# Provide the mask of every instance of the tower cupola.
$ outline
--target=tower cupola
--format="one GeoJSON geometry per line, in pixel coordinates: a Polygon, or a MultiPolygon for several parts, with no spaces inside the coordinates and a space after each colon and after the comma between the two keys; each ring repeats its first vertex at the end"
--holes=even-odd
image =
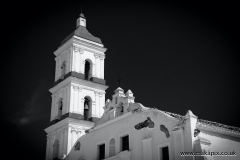
{"type": "Polygon", "coordinates": [[[77,26],[75,27],[79,27],[79,25],[85,27],[86,27],[86,19],[83,13],[82,12],[77,20],[77,26]]]}

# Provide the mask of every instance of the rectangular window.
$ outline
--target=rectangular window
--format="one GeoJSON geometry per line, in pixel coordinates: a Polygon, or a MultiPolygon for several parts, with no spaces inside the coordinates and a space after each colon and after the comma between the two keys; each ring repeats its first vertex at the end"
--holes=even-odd
{"type": "Polygon", "coordinates": [[[121,137],[121,142],[122,148],[121,146],[122,150],[122,151],[129,150],[129,136],[127,135],[123,137],[121,137]]]}
{"type": "Polygon", "coordinates": [[[105,144],[102,144],[98,146],[98,159],[100,160],[105,159],[105,144]]]}
{"type": "Polygon", "coordinates": [[[160,160],[169,160],[169,149],[167,145],[166,147],[164,147],[160,148],[160,160]]]}

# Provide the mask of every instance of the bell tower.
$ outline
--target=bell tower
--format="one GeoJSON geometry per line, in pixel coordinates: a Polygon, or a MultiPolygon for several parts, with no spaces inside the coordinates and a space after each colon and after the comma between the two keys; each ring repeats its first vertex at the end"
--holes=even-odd
{"type": "Polygon", "coordinates": [[[47,134],[46,159],[47,160],[59,159],[64,157],[68,154],[79,137],[85,134],[85,131],[93,127],[96,121],[102,116],[104,111],[103,107],[105,102],[105,91],[108,87],[104,78],[104,62],[106,49],[99,38],[93,36],[86,28],[86,19],[82,12],[77,20],[77,26],[76,30],[63,40],[60,46],[54,53],[56,62],[55,77],[55,81],[52,88],[50,90],[52,97],[50,125],[44,130],[47,134]]]}

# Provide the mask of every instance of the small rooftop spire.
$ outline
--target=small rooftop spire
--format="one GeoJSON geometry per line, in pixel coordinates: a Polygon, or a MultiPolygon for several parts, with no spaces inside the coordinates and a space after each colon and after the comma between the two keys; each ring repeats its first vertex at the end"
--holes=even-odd
{"type": "Polygon", "coordinates": [[[80,17],[85,18],[84,14],[81,12],[80,17]]]}
{"type": "Polygon", "coordinates": [[[81,15],[80,13],[78,20],[77,18],[77,27],[81,26],[86,27],[86,18],[82,12],[81,11],[81,15]]]}

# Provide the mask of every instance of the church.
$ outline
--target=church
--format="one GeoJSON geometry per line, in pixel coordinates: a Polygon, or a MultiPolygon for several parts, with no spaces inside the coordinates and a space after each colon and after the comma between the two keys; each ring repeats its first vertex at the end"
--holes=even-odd
{"type": "Polygon", "coordinates": [[[230,126],[200,119],[189,110],[188,110],[184,116],[144,106],[140,103],[135,102],[135,98],[133,93],[130,89],[125,92],[122,88],[118,87],[113,95],[111,100],[105,100],[105,94],[108,87],[104,78],[104,62],[106,49],[103,44],[100,38],[94,36],[86,29],[86,19],[82,12],[77,20],[76,30],[63,40],[61,44],[54,53],[56,62],[55,75],[55,81],[53,86],[50,90],[52,97],[50,124],[45,130],[47,134],[46,151],[46,160],[99,160],[103,159],[108,160],[207,160],[224,160],[228,159],[235,160],[239,159],[240,153],[240,128],[230,126]]]}

